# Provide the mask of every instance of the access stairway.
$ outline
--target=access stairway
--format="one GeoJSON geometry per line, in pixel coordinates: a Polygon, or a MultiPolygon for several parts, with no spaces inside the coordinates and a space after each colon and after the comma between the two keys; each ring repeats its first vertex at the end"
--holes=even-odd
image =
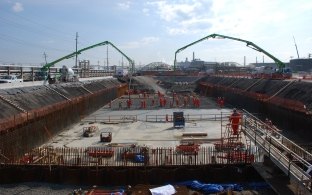
{"type": "Polygon", "coordinates": [[[279,133],[276,128],[269,127],[263,122],[259,119],[250,113],[244,110],[244,113],[242,129],[245,135],[259,148],[261,152],[267,156],[272,162],[290,178],[290,181],[296,184],[299,184],[301,191],[306,191],[311,194],[311,172],[312,164],[311,166],[312,155],[296,144],[279,133]]]}

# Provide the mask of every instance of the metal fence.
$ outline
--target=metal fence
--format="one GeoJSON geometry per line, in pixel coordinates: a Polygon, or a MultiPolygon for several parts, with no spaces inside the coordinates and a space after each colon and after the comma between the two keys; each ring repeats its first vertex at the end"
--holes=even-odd
{"type": "Polygon", "coordinates": [[[121,123],[132,122],[136,122],[137,120],[137,115],[110,115],[106,116],[97,116],[87,117],[81,120],[84,122],[94,122],[111,123],[121,123]]]}
{"type": "Polygon", "coordinates": [[[185,147],[164,147],[152,148],[136,146],[132,146],[126,147],[98,147],[76,148],[59,148],[45,147],[33,149],[31,152],[25,154],[22,158],[16,159],[13,157],[5,157],[3,162],[1,163],[19,165],[23,164],[34,165],[44,165],[79,166],[151,166],[194,165],[223,164],[228,164],[247,163],[258,162],[260,158],[257,157],[257,151],[253,151],[249,149],[245,150],[218,150],[213,146],[199,147],[201,146],[188,147],[186,144],[185,147]]]}
{"type": "MultiPolygon", "coordinates": [[[[202,120],[209,121],[224,121],[229,119],[230,112],[223,112],[225,113],[220,112],[222,113],[212,114],[186,114],[184,115],[185,121],[204,121],[202,120]]],[[[173,115],[170,115],[166,114],[164,115],[146,115],[146,122],[172,122],[173,120],[173,115]]]]}

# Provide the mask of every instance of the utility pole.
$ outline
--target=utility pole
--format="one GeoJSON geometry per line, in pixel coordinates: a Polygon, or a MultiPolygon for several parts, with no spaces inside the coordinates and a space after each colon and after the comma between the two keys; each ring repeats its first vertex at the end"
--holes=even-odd
{"type": "Polygon", "coordinates": [[[107,71],[109,69],[109,65],[108,56],[108,44],[107,47],[107,56],[106,61],[107,59],[106,63],[107,65],[107,71]]]}
{"type": "Polygon", "coordinates": [[[44,51],[43,57],[44,55],[45,63],[46,65],[47,63],[47,55],[44,51]]]}
{"type": "Polygon", "coordinates": [[[246,56],[244,56],[244,68],[246,65],[246,56]]]}
{"type": "Polygon", "coordinates": [[[263,65],[264,63],[264,55],[263,57],[263,65]]]}
{"type": "Polygon", "coordinates": [[[75,50],[76,48],[75,62],[75,68],[77,68],[77,56],[78,56],[77,52],[78,38],[78,32],[76,32],[76,40],[75,38],[76,43],[76,47],[75,50]]]}

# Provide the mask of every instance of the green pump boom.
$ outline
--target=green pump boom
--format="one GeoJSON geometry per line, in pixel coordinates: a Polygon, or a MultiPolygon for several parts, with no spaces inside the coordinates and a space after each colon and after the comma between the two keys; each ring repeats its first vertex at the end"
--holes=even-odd
{"type": "Polygon", "coordinates": [[[278,65],[279,69],[281,69],[285,68],[285,64],[275,57],[252,42],[245,40],[233,37],[221,35],[219,34],[211,34],[187,45],[179,49],[175,52],[174,66],[174,70],[176,70],[176,59],[177,53],[178,53],[191,46],[207,39],[207,40],[210,38],[214,38],[229,39],[242,42],[245,42],[247,47],[249,47],[259,52],[261,52],[263,53],[272,59],[278,65]]]}
{"type": "Polygon", "coordinates": [[[89,46],[89,47],[84,48],[65,56],[54,61],[46,64],[40,69],[43,71],[48,71],[50,67],[63,60],[68,59],[73,57],[77,54],[78,55],[82,53],[82,52],[99,46],[110,45],[114,48],[128,60],[130,65],[131,65],[132,71],[134,71],[134,61],[131,59],[115,46],[115,45],[108,41],[105,41],[103,42],[89,46]]]}

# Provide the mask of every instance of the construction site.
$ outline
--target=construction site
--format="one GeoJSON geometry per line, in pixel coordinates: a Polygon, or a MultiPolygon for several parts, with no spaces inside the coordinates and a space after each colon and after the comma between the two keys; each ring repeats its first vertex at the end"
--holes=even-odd
{"type": "Polygon", "coordinates": [[[232,183],[244,185],[245,190],[254,191],[259,194],[276,193],[280,190],[302,192],[309,187],[310,176],[305,173],[311,163],[309,127],[311,117],[308,112],[309,106],[310,82],[282,81],[221,77],[147,77],[132,77],[132,87],[111,77],[105,79],[81,82],[19,88],[1,89],[1,183],[39,182],[58,183],[77,185],[121,186],[142,184],[147,189],[146,185],[159,186],[170,183],[176,186],[185,186],[180,182],[194,180],[206,183],[232,183]],[[234,106],[241,115],[238,134],[234,135],[229,119],[234,106]],[[287,175],[279,165],[274,165],[274,160],[268,160],[273,156],[284,163],[287,175]],[[272,176],[264,177],[259,170],[265,171],[264,165],[268,165],[272,176]],[[267,187],[253,189],[250,183],[265,183],[267,187]],[[274,127],[268,127],[263,119],[268,116],[274,123],[274,127]],[[297,96],[294,90],[305,93],[307,97],[297,96]],[[296,143],[291,140],[296,133],[296,143]],[[223,103],[219,102],[218,97],[223,97],[223,103]],[[287,185],[281,182],[288,181],[287,185]],[[301,177],[298,182],[297,177],[301,177]]]}
{"type": "Polygon", "coordinates": [[[252,48],[269,56],[277,65],[278,69],[269,68],[270,72],[242,73],[233,68],[221,73],[217,71],[211,74],[177,71],[174,63],[174,71],[149,71],[134,75],[134,62],[110,42],[106,41],[84,48],[46,64],[37,73],[31,72],[32,84],[26,85],[5,80],[6,84],[0,85],[0,191],[6,194],[43,194],[47,192],[53,194],[218,194],[311,194],[312,153],[311,138],[312,113],[311,84],[309,80],[294,79],[285,64],[252,42],[232,37],[216,34],[212,34],[177,50],[175,54],[175,63],[177,53],[196,43],[209,38],[224,38],[244,42],[252,48]],[[70,68],[65,66],[53,72],[49,69],[60,61],[70,58],[86,50],[109,44],[128,60],[131,74],[126,74],[127,70],[118,70],[114,76],[98,77],[82,79],[70,68]],[[35,84],[34,78],[36,74],[44,78],[44,84],[35,84]]]}

